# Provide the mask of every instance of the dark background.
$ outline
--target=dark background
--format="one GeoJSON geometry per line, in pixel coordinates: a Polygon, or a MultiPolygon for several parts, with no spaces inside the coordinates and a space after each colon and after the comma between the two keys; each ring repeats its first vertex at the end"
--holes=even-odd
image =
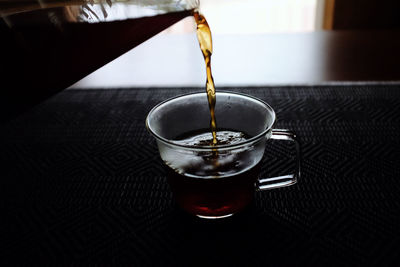
{"type": "Polygon", "coordinates": [[[345,0],[335,0],[334,6],[333,29],[336,30],[347,30],[356,29],[360,30],[373,29],[400,29],[400,24],[399,16],[400,12],[400,5],[399,1],[393,0],[353,0],[349,1],[345,0]]]}

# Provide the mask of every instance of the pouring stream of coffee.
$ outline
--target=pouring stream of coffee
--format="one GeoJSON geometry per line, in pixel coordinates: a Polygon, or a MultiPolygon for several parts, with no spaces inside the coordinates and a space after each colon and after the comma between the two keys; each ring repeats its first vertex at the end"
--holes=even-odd
{"type": "Polygon", "coordinates": [[[196,10],[195,10],[193,14],[197,25],[197,36],[200,47],[205,61],[207,78],[206,83],[206,89],[209,106],[211,118],[210,125],[213,139],[212,141],[212,145],[216,145],[218,143],[217,136],[217,128],[215,116],[215,110],[216,96],[215,87],[212,74],[211,67],[212,43],[211,31],[205,17],[196,10]]]}

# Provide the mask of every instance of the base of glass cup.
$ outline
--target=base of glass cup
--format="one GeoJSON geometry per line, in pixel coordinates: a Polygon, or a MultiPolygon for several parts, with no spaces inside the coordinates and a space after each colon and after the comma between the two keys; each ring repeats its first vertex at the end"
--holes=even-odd
{"type": "Polygon", "coordinates": [[[199,215],[194,215],[197,216],[198,218],[210,220],[221,219],[227,218],[232,216],[236,213],[233,213],[229,214],[217,216],[213,216],[199,215]]]}

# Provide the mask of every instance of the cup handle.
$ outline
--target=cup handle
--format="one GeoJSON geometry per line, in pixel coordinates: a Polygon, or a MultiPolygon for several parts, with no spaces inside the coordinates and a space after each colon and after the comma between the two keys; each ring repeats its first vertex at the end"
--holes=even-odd
{"type": "Polygon", "coordinates": [[[266,178],[259,178],[257,182],[256,181],[257,190],[261,191],[263,190],[267,190],[282,187],[289,186],[295,184],[300,177],[301,172],[300,169],[300,162],[301,156],[300,145],[294,132],[284,129],[272,129],[271,139],[280,140],[290,141],[295,143],[296,153],[296,166],[295,173],[281,176],[266,178]]]}

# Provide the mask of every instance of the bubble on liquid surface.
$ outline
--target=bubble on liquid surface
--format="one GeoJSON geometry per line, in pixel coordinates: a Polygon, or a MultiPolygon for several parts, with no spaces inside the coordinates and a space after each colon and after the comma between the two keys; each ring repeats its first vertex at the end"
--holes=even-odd
{"type": "MultiPolygon", "coordinates": [[[[243,132],[231,131],[218,131],[217,134],[217,138],[218,142],[217,145],[231,145],[239,143],[244,141],[248,139],[248,137],[243,132]]],[[[198,134],[187,137],[180,140],[176,140],[175,142],[182,145],[193,146],[200,146],[198,147],[206,146],[210,146],[211,143],[212,145],[212,136],[211,132],[207,132],[207,133],[198,134]]]]}
{"type": "MultiPolygon", "coordinates": [[[[237,174],[249,168],[254,165],[254,159],[250,154],[252,148],[247,146],[230,150],[200,151],[193,151],[189,153],[172,155],[173,151],[169,156],[170,156],[166,163],[177,172],[184,175],[199,177],[223,177],[237,174]]],[[[210,147],[212,143],[212,134],[209,132],[201,132],[203,133],[188,134],[178,140],[174,141],[180,144],[190,146],[204,147],[205,146],[210,147]]],[[[231,145],[241,143],[249,138],[245,133],[236,131],[227,131],[218,131],[217,133],[218,145],[231,145]]]]}

